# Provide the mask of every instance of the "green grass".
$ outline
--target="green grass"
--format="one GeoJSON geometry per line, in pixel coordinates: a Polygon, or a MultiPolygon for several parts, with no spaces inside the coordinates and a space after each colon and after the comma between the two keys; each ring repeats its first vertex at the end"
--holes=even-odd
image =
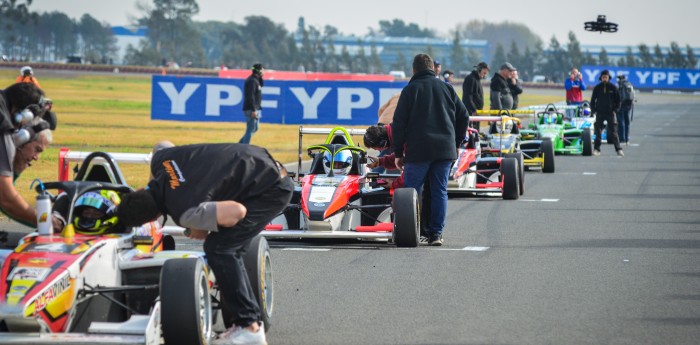
{"type": "MultiPolygon", "coordinates": [[[[145,153],[149,152],[153,144],[161,140],[170,140],[177,144],[237,142],[245,131],[245,123],[198,123],[150,120],[151,98],[151,77],[136,75],[59,75],[44,77],[38,72],[38,78],[48,97],[53,99],[59,122],[58,128],[53,134],[53,144],[32,167],[26,170],[16,183],[17,188],[25,199],[33,203],[35,194],[29,190],[29,184],[36,178],[46,181],[58,180],[58,151],[62,146],[77,151],[95,151],[145,153]]],[[[298,157],[298,125],[261,124],[259,132],[254,135],[251,143],[267,148],[275,158],[283,162],[295,162],[298,157]]],[[[147,184],[148,166],[122,165],[124,175],[131,185],[138,188],[147,184]]],[[[532,94],[526,90],[520,101],[522,106],[560,101],[562,97],[532,94]]],[[[16,71],[0,69],[0,85],[8,85],[14,82],[16,71]]],[[[303,147],[316,143],[325,138],[305,136],[303,147]]],[[[354,126],[362,129],[366,126],[354,126]]]]}

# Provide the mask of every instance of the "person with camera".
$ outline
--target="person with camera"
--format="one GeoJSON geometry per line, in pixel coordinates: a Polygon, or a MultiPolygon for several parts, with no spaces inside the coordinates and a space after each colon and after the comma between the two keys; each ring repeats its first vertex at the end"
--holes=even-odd
{"type": "MultiPolygon", "coordinates": [[[[566,100],[567,105],[580,105],[583,101],[583,93],[586,89],[586,85],[583,80],[582,75],[577,68],[573,67],[571,71],[569,78],[565,80],[566,100]]],[[[571,118],[571,111],[567,111],[569,114],[568,118],[571,118]]]]}
{"type": "MultiPolygon", "coordinates": [[[[45,151],[52,140],[51,125],[43,119],[44,113],[44,107],[40,105],[44,95],[43,91],[32,83],[16,83],[5,89],[0,91],[0,131],[2,135],[0,142],[0,210],[14,220],[33,228],[37,225],[37,211],[18,192],[14,184],[15,180],[40,157],[41,153],[45,151]]],[[[62,227],[59,220],[54,217],[53,221],[56,228],[62,227]]]]}

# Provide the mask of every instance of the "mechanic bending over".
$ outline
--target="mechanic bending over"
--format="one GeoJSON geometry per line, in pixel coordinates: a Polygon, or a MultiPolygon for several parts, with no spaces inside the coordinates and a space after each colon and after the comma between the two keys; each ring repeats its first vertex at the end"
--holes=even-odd
{"type": "MultiPolygon", "coordinates": [[[[0,131],[2,135],[0,142],[0,210],[11,218],[25,225],[32,227],[36,227],[37,215],[36,210],[25,200],[20,195],[14,185],[15,181],[25,169],[31,166],[32,162],[38,160],[40,155],[52,141],[52,137],[50,129],[53,125],[42,119],[44,115],[44,107],[40,105],[44,95],[43,91],[31,83],[16,83],[3,90],[0,90],[0,131]]],[[[54,227],[60,227],[59,219],[53,218],[54,227]]]]}
{"type": "Polygon", "coordinates": [[[261,322],[261,312],[245,270],[242,257],[249,242],[264,229],[266,225],[283,211],[290,201],[294,187],[283,166],[272,158],[268,151],[260,147],[244,144],[202,144],[175,146],[169,142],[162,142],[156,145],[151,162],[151,179],[146,189],[122,195],[117,211],[119,222],[127,226],[138,226],[163,215],[169,215],[177,224],[190,230],[189,238],[204,239],[204,252],[221,288],[223,308],[229,311],[226,315],[232,315],[232,319],[223,320],[229,330],[219,335],[214,344],[244,343],[249,344],[266,344],[264,326],[261,322]]]}

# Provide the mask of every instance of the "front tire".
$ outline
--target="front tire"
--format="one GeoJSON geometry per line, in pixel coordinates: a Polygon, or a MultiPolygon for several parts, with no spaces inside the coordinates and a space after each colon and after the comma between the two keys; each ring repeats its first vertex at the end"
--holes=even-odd
{"type": "Polygon", "coordinates": [[[195,258],[186,258],[182,259],[171,259],[166,261],[161,269],[160,284],[161,316],[161,325],[163,338],[166,345],[173,344],[190,344],[203,345],[210,344],[212,337],[212,309],[207,272],[201,259],[195,258]]]}
{"type": "Polygon", "coordinates": [[[419,242],[419,205],[417,193],[414,188],[399,188],[394,190],[393,203],[392,207],[394,212],[394,219],[393,240],[398,247],[417,247],[419,242]]]}
{"type": "Polygon", "coordinates": [[[271,328],[274,303],[274,289],[270,250],[267,240],[263,237],[259,235],[254,238],[250,242],[243,257],[245,268],[253,291],[261,311],[262,321],[264,323],[266,333],[271,328]]]}
{"type": "Polygon", "coordinates": [[[543,173],[554,173],[555,169],[554,156],[555,155],[552,140],[544,140],[542,143],[542,152],[544,156],[544,161],[542,169],[543,173]]]}
{"type": "Polygon", "coordinates": [[[503,185],[502,188],[502,196],[504,200],[517,200],[520,194],[519,189],[519,176],[517,162],[516,158],[504,158],[501,162],[501,177],[503,185]]]}
{"type": "Polygon", "coordinates": [[[523,195],[524,193],[524,170],[525,170],[523,158],[523,153],[521,152],[514,152],[516,153],[507,154],[506,157],[511,157],[516,159],[518,164],[517,163],[518,168],[519,180],[519,195],[523,195]]]}
{"type": "Polygon", "coordinates": [[[591,156],[593,151],[593,143],[591,131],[588,129],[584,129],[582,132],[582,144],[583,146],[582,151],[582,155],[585,156],[591,156]]]}

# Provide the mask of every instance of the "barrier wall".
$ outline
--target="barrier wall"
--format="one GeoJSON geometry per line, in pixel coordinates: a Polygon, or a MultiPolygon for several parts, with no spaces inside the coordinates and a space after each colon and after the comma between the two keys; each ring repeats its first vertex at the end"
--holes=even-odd
{"type": "MultiPolygon", "coordinates": [[[[367,74],[351,73],[336,73],[314,72],[280,71],[265,70],[264,75],[265,80],[292,80],[315,81],[395,81],[394,77],[390,75],[367,74]]],[[[219,77],[221,78],[244,79],[251,75],[251,70],[220,70],[219,77]]]]}
{"type": "MultiPolygon", "coordinates": [[[[344,81],[289,81],[265,80],[262,92],[262,122],[270,123],[295,124],[376,125],[378,108],[396,93],[400,92],[407,82],[366,82],[344,81]]],[[[242,110],[244,80],[196,77],[152,76],[152,100],[151,119],[158,120],[215,122],[241,122],[246,120],[242,110]]]]}
{"type": "Polygon", "coordinates": [[[616,76],[623,73],[636,89],[681,90],[691,91],[696,90],[700,90],[700,70],[690,69],[671,69],[649,68],[632,68],[609,66],[590,66],[586,65],[581,67],[581,72],[586,83],[591,87],[599,82],[598,78],[602,70],[606,69],[610,71],[612,77],[612,81],[616,82],[616,76]]]}

